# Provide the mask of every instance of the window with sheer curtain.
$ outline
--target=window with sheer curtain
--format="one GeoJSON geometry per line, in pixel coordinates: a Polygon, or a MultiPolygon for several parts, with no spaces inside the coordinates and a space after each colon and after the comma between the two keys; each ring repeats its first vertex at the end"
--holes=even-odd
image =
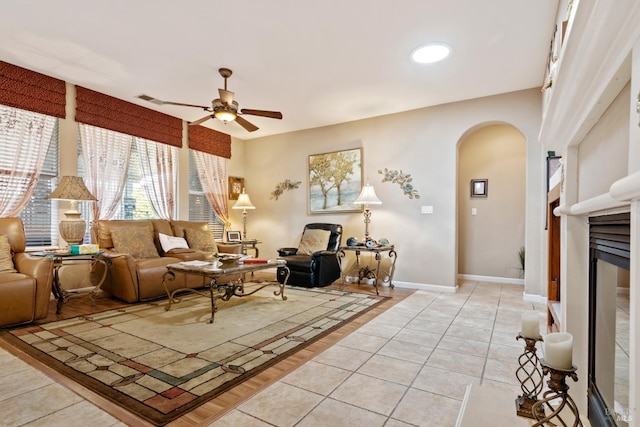
{"type": "Polygon", "coordinates": [[[224,224],[216,215],[204,193],[197,169],[195,164],[194,153],[191,149],[189,155],[189,220],[196,221],[207,222],[213,231],[215,239],[219,240],[223,240],[224,228],[224,224]]]}
{"type": "Polygon", "coordinates": [[[94,204],[86,203],[83,209],[83,216],[90,221],[96,218],[105,219],[142,219],[167,217],[175,211],[174,203],[177,174],[178,148],[138,138],[117,132],[80,123],[80,140],[78,144],[78,174],[83,177],[89,190],[98,198],[99,202],[94,204]],[[161,165],[171,165],[166,168],[161,165]]]}
{"type": "Polygon", "coordinates": [[[49,246],[57,244],[58,229],[57,202],[44,199],[57,185],[58,166],[58,118],[17,108],[0,105],[0,216],[18,216],[23,220],[28,246],[49,246]]]}

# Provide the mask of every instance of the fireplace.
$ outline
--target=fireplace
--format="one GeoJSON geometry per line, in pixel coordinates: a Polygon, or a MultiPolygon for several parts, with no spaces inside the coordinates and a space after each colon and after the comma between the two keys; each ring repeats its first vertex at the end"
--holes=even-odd
{"type": "Polygon", "coordinates": [[[589,217],[590,253],[589,292],[589,324],[588,387],[589,419],[593,427],[606,426],[628,426],[629,402],[629,325],[630,213],[589,217]]]}

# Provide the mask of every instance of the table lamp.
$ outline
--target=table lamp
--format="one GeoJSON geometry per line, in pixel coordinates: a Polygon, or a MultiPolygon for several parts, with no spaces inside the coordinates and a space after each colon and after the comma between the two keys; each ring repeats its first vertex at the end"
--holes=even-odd
{"type": "Polygon", "coordinates": [[[69,244],[81,244],[86,230],[86,221],[81,218],[81,212],[78,210],[77,201],[98,201],[86,187],[81,177],[73,176],[62,176],[56,188],[46,199],[65,200],[69,200],[71,204],[69,210],[65,212],[65,218],[60,221],[59,226],[59,231],[62,238],[69,244]]]}
{"type": "Polygon", "coordinates": [[[249,197],[245,192],[245,190],[243,187],[242,192],[238,197],[238,199],[232,209],[243,209],[242,215],[243,227],[243,240],[247,240],[247,227],[246,229],[247,221],[247,209],[255,209],[255,206],[253,206],[249,197]]]}
{"type": "Polygon", "coordinates": [[[365,239],[369,237],[368,225],[369,225],[371,216],[371,212],[369,208],[369,204],[382,204],[381,200],[376,196],[374,188],[370,185],[368,179],[366,185],[362,189],[360,194],[356,200],[353,203],[357,205],[364,205],[364,212],[365,234],[365,239]]]}

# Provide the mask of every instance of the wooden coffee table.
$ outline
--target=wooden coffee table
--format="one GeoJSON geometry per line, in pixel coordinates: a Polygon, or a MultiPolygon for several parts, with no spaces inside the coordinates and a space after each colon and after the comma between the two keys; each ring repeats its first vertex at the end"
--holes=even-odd
{"type": "Polygon", "coordinates": [[[169,299],[165,310],[170,310],[173,303],[177,303],[181,300],[175,298],[176,293],[187,292],[196,293],[211,299],[211,316],[207,323],[213,323],[217,306],[216,300],[229,301],[233,296],[240,297],[249,296],[268,286],[279,286],[278,290],[274,291],[274,295],[281,296],[282,300],[288,299],[284,294],[285,285],[289,277],[289,270],[284,260],[270,260],[266,263],[252,264],[223,264],[218,268],[214,268],[213,262],[185,262],[166,265],[167,271],[163,275],[162,280],[169,299]],[[244,279],[246,273],[269,269],[276,267],[285,267],[287,274],[283,284],[276,281],[264,282],[257,288],[252,288],[251,292],[245,292],[244,279]],[[174,281],[177,273],[199,275],[209,279],[208,292],[190,288],[181,288],[170,291],[166,283],[174,281]],[[228,275],[240,275],[239,280],[219,283],[218,278],[228,275]]]}

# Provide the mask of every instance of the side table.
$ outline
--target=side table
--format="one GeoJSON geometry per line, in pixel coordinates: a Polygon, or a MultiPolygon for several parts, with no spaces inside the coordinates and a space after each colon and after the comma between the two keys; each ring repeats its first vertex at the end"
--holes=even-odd
{"type": "Polygon", "coordinates": [[[98,252],[93,254],[72,254],[68,251],[56,250],[49,251],[33,252],[32,255],[52,258],[54,262],[53,271],[52,293],[57,300],[56,314],[60,314],[63,305],[66,299],[74,293],[63,290],[60,284],[59,271],[60,268],[71,261],[88,261],[92,270],[97,262],[104,265],[104,272],[99,281],[90,292],[93,304],[95,304],[95,296],[106,279],[108,266],[106,261],[100,257],[102,252],[98,252]]]}
{"type": "Polygon", "coordinates": [[[255,254],[254,255],[255,258],[259,258],[259,250],[257,246],[259,244],[263,242],[258,240],[254,239],[252,240],[242,240],[238,242],[242,244],[242,251],[244,255],[247,255],[247,250],[249,249],[253,250],[255,254]]]}
{"type": "Polygon", "coordinates": [[[341,269],[342,280],[341,289],[343,289],[346,277],[351,277],[351,274],[344,274],[342,263],[347,251],[355,252],[356,260],[355,266],[346,273],[356,273],[352,275],[358,277],[358,284],[364,279],[373,279],[377,295],[379,295],[378,282],[378,278],[380,278],[380,273],[382,254],[388,252],[388,257],[392,260],[392,264],[386,272],[383,278],[383,283],[388,280],[390,288],[394,287],[392,280],[395,269],[395,264],[398,257],[393,245],[379,246],[375,246],[370,248],[363,245],[357,245],[355,246],[340,246],[336,254],[337,259],[341,269]],[[372,254],[376,262],[376,266],[375,270],[371,269],[368,265],[361,265],[361,252],[372,254]]]}

